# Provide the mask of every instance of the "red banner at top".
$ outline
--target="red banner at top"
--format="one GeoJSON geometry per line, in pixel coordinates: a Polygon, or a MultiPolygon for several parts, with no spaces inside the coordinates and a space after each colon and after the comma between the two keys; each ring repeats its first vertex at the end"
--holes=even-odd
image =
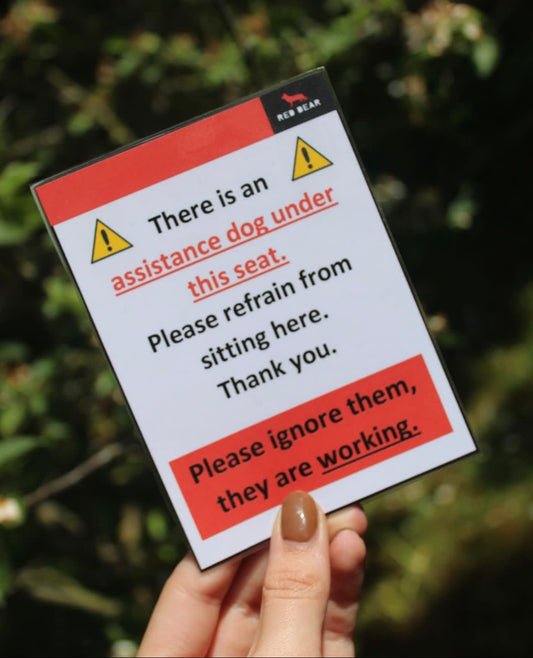
{"type": "Polygon", "coordinates": [[[274,134],[260,99],[253,99],[136,145],[36,186],[35,190],[50,225],[55,225],[130,194],[257,142],[274,134]]]}

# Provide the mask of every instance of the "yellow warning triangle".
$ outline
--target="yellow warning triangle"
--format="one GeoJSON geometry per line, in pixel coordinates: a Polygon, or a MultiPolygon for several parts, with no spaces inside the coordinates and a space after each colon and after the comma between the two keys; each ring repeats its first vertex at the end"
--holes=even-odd
{"type": "Polygon", "coordinates": [[[292,181],[320,170],[333,164],[332,162],[298,136],[297,140],[292,181]]]}
{"type": "Polygon", "coordinates": [[[92,263],[96,262],[125,250],[134,246],[121,236],[98,219],[97,218],[96,222],[92,256],[92,263]]]}

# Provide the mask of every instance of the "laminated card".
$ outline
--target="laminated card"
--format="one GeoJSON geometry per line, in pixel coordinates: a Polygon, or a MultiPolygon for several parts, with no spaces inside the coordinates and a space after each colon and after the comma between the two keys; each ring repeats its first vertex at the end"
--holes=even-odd
{"type": "Polygon", "coordinates": [[[278,507],[290,490],[306,489],[328,513],[477,450],[426,327],[387,230],[370,191],[325,72],[320,69],[37,184],[32,188],[51,234],[81,294],[134,419],[202,570],[267,539],[278,507]]]}

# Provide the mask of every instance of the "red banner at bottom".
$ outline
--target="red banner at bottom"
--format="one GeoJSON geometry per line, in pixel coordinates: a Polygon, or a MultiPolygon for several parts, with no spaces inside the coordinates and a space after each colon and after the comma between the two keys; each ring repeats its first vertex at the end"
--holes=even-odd
{"type": "Polygon", "coordinates": [[[170,462],[171,467],[202,537],[206,539],[280,503],[290,491],[300,489],[311,491],[449,433],[452,429],[422,356],[414,357],[267,419],[170,462]]]}

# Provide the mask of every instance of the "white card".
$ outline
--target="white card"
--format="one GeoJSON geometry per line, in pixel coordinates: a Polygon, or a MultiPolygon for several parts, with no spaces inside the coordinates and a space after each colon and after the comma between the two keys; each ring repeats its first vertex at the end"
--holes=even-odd
{"type": "Polygon", "coordinates": [[[240,102],[35,185],[33,190],[49,229],[79,289],[132,414],[202,570],[268,538],[278,506],[290,490],[309,490],[328,513],[477,450],[364,176],[324,71],[318,69],[240,102]]]}

